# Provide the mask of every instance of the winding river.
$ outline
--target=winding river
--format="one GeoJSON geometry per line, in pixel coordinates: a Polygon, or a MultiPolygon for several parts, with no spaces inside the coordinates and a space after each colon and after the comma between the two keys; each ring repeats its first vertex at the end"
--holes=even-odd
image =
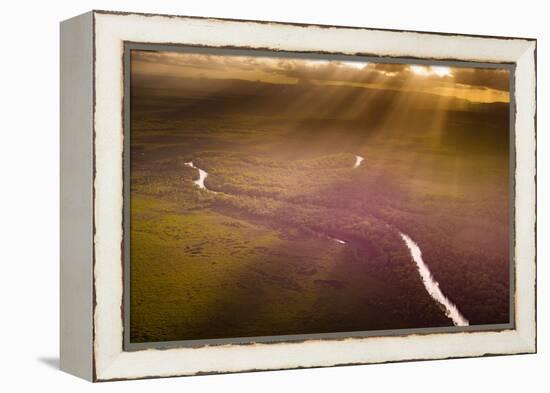
{"type": "Polygon", "coordinates": [[[185,165],[198,170],[199,174],[199,179],[192,182],[195,184],[200,188],[205,190],[208,191],[212,191],[207,189],[204,183],[205,179],[208,177],[208,173],[202,169],[199,168],[194,165],[193,161],[192,161],[185,163],[185,165]]]}
{"type": "Polygon", "coordinates": [[[347,242],[343,240],[336,238],[335,238],[328,236],[328,238],[340,244],[345,245],[347,244],[347,242]]]}
{"type": "MultiPolygon", "coordinates": [[[[455,304],[450,301],[443,293],[428,267],[423,260],[421,251],[418,245],[406,234],[399,232],[400,236],[409,250],[411,256],[416,265],[418,271],[426,290],[433,300],[439,304],[444,308],[445,315],[452,321],[455,326],[468,326],[469,322],[461,313],[455,304]]],[[[194,165],[193,160],[184,164],[199,171],[199,179],[192,182],[201,189],[214,193],[214,191],[208,189],[204,183],[209,174],[206,171],[194,165]]],[[[364,157],[356,155],[356,160],[353,169],[358,168],[364,160],[364,157]]],[[[348,241],[328,236],[327,237],[331,240],[343,245],[347,245],[348,241]]]]}
{"type": "Polygon", "coordinates": [[[428,267],[423,260],[421,251],[418,245],[408,236],[400,232],[400,235],[408,248],[413,259],[417,266],[418,271],[422,279],[425,289],[433,299],[444,307],[446,316],[451,319],[455,326],[468,326],[469,322],[460,312],[455,304],[450,301],[442,292],[437,281],[433,277],[428,267]]]}

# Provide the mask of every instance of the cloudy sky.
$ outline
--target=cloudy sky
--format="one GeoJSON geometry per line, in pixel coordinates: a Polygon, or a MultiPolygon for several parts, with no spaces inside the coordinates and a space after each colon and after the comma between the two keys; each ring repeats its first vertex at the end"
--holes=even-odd
{"type": "Polygon", "coordinates": [[[143,51],[132,51],[132,76],[135,81],[162,77],[171,79],[178,78],[235,79],[277,84],[290,84],[307,83],[321,85],[344,85],[374,89],[428,93],[441,96],[461,98],[476,103],[509,102],[509,71],[505,69],[494,69],[463,67],[451,67],[347,61],[298,59],[285,57],[277,57],[210,55],[192,53],[143,51]]]}

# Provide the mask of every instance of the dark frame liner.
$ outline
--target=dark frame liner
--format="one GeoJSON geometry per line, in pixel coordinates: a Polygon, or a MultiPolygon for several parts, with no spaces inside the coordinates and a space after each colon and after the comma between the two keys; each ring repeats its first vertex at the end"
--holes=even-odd
{"type": "MultiPolygon", "coordinates": [[[[515,74],[515,63],[486,63],[469,61],[363,55],[349,55],[331,52],[297,52],[270,50],[262,48],[214,47],[166,43],[142,43],[125,41],[123,53],[123,132],[124,138],[123,165],[123,237],[122,252],[123,274],[123,304],[121,309],[123,322],[123,351],[133,351],[153,348],[163,349],[187,347],[196,348],[206,346],[234,344],[241,345],[260,343],[303,342],[309,340],[333,340],[349,338],[420,335],[439,333],[455,333],[485,331],[515,330],[515,171],[516,165],[515,142],[515,117],[516,107],[514,90],[515,74]],[[230,338],[170,341],[139,343],[132,343],[129,336],[130,326],[130,224],[131,195],[130,188],[130,142],[131,138],[130,115],[131,106],[130,99],[130,85],[131,65],[130,54],[132,50],[202,53],[221,55],[269,57],[279,57],[344,61],[363,61],[383,63],[431,65],[501,69],[510,70],[510,84],[509,89],[510,99],[509,110],[510,114],[509,147],[509,254],[510,267],[509,282],[509,293],[510,321],[506,324],[473,325],[464,327],[453,326],[447,327],[376,330],[347,332],[230,338]]],[[[321,25],[319,27],[333,27],[321,25]]],[[[284,25],[287,23],[275,23],[284,25]]]]}

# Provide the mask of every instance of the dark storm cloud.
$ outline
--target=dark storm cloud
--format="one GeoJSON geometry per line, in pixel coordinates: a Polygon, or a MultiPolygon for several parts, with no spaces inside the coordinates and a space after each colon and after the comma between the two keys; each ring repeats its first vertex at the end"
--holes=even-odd
{"type": "Polygon", "coordinates": [[[133,60],[137,62],[154,65],[162,64],[166,65],[208,70],[225,70],[229,75],[233,71],[241,71],[262,72],[294,79],[300,81],[338,82],[357,83],[372,83],[381,82],[393,85],[399,85],[408,78],[407,65],[357,62],[345,62],[321,60],[241,56],[221,56],[189,54],[172,52],[134,51],[132,55],[133,60]]]}
{"type": "Polygon", "coordinates": [[[508,70],[481,68],[465,68],[457,67],[453,69],[454,82],[477,87],[482,87],[505,91],[509,91],[510,74],[508,70]]]}
{"type": "Polygon", "coordinates": [[[505,70],[464,67],[452,67],[421,65],[365,62],[352,60],[334,60],[279,57],[212,55],[194,53],[143,51],[132,51],[132,74],[138,84],[142,81],[151,85],[163,78],[167,80],[163,85],[175,87],[184,80],[196,79],[237,80],[282,84],[334,84],[376,89],[421,92],[467,99],[476,102],[509,101],[509,72],[505,70]]]}
{"type": "Polygon", "coordinates": [[[363,63],[352,61],[347,62],[341,61],[303,61],[292,59],[281,59],[276,67],[270,71],[288,77],[295,78],[301,81],[340,82],[362,84],[383,83],[389,86],[398,86],[403,84],[410,76],[408,70],[409,66],[400,64],[363,63]]]}
{"type": "MultiPolygon", "coordinates": [[[[260,71],[305,81],[364,83],[387,83],[392,86],[399,86],[411,78],[411,66],[404,64],[348,62],[299,59],[244,56],[226,56],[169,52],[143,51],[134,51],[132,55],[136,61],[154,64],[162,64],[208,70],[208,69],[227,70],[230,74],[231,70],[250,71],[260,71]]],[[[474,87],[483,87],[506,91],[509,87],[509,72],[505,70],[474,68],[452,67],[453,82],[474,87]]],[[[430,75],[425,82],[442,82],[444,78],[434,75],[430,75]]]]}
{"type": "Polygon", "coordinates": [[[409,69],[409,65],[402,64],[386,63],[369,63],[369,66],[379,71],[381,71],[389,73],[398,73],[402,72],[410,70],[409,69]]]}
{"type": "Polygon", "coordinates": [[[248,56],[239,56],[236,62],[234,56],[221,56],[202,54],[183,53],[175,52],[139,51],[132,51],[132,60],[140,62],[154,64],[162,64],[204,69],[222,69],[225,67],[229,67],[233,69],[248,70],[254,70],[261,66],[261,62],[254,57],[248,56]]]}

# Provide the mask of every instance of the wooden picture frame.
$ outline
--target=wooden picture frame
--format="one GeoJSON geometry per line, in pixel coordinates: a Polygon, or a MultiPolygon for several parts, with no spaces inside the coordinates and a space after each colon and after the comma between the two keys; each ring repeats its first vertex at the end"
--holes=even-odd
{"type": "Polygon", "coordinates": [[[61,369],[90,381],[99,381],[345,365],[527,353],[536,351],[536,39],[496,37],[345,27],[95,11],[61,22],[61,294],[60,338],[61,369]],[[128,339],[129,323],[128,289],[129,281],[128,195],[129,189],[129,93],[128,80],[129,54],[130,50],[209,51],[216,53],[248,53],[272,56],[303,56],[316,59],[356,60],[430,66],[467,64],[510,70],[510,196],[510,239],[511,261],[510,320],[508,324],[437,329],[404,329],[361,333],[315,334],[234,340],[178,341],[155,345],[132,344],[128,339]]]}

